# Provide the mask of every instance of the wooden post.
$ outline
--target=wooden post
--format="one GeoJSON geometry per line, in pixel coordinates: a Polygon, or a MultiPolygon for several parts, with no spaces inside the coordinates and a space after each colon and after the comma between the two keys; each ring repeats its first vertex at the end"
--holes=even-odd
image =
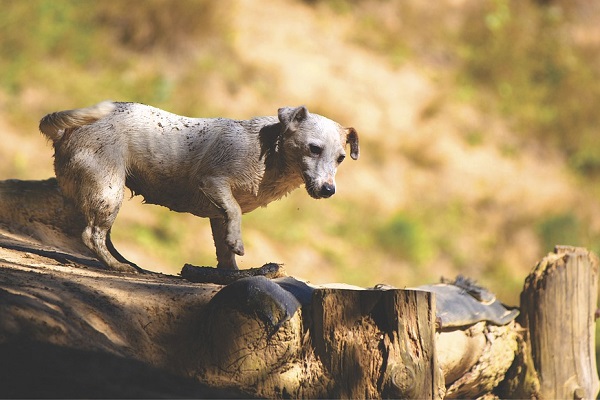
{"type": "Polygon", "coordinates": [[[443,377],[439,368],[435,351],[435,297],[431,293],[409,290],[363,291],[320,289],[313,294],[312,311],[313,328],[312,337],[316,353],[332,376],[336,377],[333,396],[347,398],[377,398],[381,397],[406,398],[442,398],[444,389],[443,377]]]}
{"type": "Polygon", "coordinates": [[[521,296],[521,307],[522,325],[528,329],[532,358],[539,382],[539,393],[533,393],[534,397],[571,399],[596,398],[599,387],[595,353],[595,324],[594,317],[597,305],[598,283],[598,258],[586,249],[563,246],[557,246],[554,253],[547,256],[538,264],[527,278],[521,296]]]}

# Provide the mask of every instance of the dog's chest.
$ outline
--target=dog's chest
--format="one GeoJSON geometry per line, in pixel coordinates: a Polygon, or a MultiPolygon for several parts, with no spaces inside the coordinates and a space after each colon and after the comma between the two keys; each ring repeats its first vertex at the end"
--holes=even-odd
{"type": "Polygon", "coordinates": [[[234,190],[233,194],[244,214],[257,208],[266,206],[272,202],[280,199],[299,187],[303,182],[300,175],[291,175],[279,176],[273,180],[267,173],[260,182],[257,191],[239,190],[234,190]]]}

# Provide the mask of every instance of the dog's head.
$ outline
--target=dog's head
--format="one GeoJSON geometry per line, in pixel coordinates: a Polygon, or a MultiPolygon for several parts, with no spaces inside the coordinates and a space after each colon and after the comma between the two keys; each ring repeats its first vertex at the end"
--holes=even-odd
{"type": "Polygon", "coordinates": [[[287,107],[278,109],[278,118],[282,125],[281,136],[286,162],[295,168],[299,168],[305,184],[306,189],[310,196],[317,199],[331,197],[336,191],[334,178],[339,165],[346,157],[346,145],[350,144],[350,157],[355,160],[359,158],[359,147],[358,134],[354,128],[344,128],[334,121],[319,115],[309,113],[306,107],[301,106],[296,108],[287,107]]]}

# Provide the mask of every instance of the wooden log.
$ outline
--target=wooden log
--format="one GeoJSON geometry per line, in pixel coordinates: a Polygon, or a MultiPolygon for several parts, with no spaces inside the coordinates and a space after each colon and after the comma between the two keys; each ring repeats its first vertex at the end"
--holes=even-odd
{"type": "Polygon", "coordinates": [[[302,313],[298,312],[300,304],[294,296],[269,279],[261,276],[245,278],[227,286],[214,296],[209,303],[201,332],[197,339],[198,345],[196,355],[202,380],[210,386],[223,388],[234,387],[250,397],[270,398],[274,397],[301,398],[329,397],[327,375],[323,373],[321,363],[313,357],[310,343],[304,340],[302,313]]]}
{"type": "MultiPolygon", "coordinates": [[[[559,398],[570,399],[597,398],[599,384],[595,353],[595,322],[594,317],[597,306],[598,284],[598,259],[594,254],[582,248],[563,246],[557,246],[553,254],[549,254],[538,264],[527,278],[521,296],[521,325],[527,329],[532,358],[539,382],[539,393],[529,393],[535,397],[548,399],[559,398]]],[[[521,383],[526,383],[524,378],[521,383]]]]}
{"type": "Polygon", "coordinates": [[[196,343],[198,327],[203,325],[203,308],[220,287],[215,285],[195,285],[176,278],[149,274],[139,276],[107,272],[100,269],[88,269],[72,260],[68,266],[50,257],[58,253],[22,253],[2,246],[3,239],[0,235],[0,355],[1,397],[54,398],[136,398],[218,396],[233,396],[230,391],[214,390],[203,384],[193,376],[191,366],[198,362],[192,350],[196,343]]]}
{"type": "Polygon", "coordinates": [[[336,377],[331,395],[344,398],[377,398],[381,397],[404,398],[443,398],[444,383],[435,352],[435,297],[431,293],[409,290],[368,290],[364,291],[321,289],[314,293],[312,305],[312,338],[317,356],[322,360],[330,375],[336,377]]]}
{"type": "Polygon", "coordinates": [[[444,384],[435,359],[433,298],[431,294],[413,291],[360,291],[326,289],[325,301],[313,311],[299,312],[294,296],[282,289],[266,278],[254,277],[252,286],[229,285],[227,291],[216,285],[194,284],[168,276],[118,274],[100,270],[66,266],[44,255],[31,253],[21,258],[16,250],[3,248],[0,238],[0,356],[4,362],[0,365],[0,374],[5,380],[0,393],[10,397],[227,397],[287,397],[294,398],[371,397],[441,398],[444,384]],[[348,305],[331,313],[328,306],[333,303],[348,305]],[[310,315],[322,315],[317,321],[310,315]]]}
{"type": "Polygon", "coordinates": [[[25,234],[46,246],[54,246],[80,255],[91,256],[92,252],[84,245],[81,239],[81,234],[86,226],[85,219],[72,203],[63,197],[55,177],[40,181],[24,181],[15,179],[0,181],[0,225],[4,225],[9,231],[25,234]]]}

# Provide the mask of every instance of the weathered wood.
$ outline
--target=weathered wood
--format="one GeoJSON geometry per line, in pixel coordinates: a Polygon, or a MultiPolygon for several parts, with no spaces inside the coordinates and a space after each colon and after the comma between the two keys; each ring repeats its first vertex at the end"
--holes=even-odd
{"type": "Polygon", "coordinates": [[[195,285],[176,278],[156,275],[133,275],[112,273],[96,269],[87,269],[73,261],[68,266],[52,258],[55,254],[22,253],[4,248],[0,237],[0,362],[0,397],[103,397],[107,398],[136,397],[148,398],[166,397],[226,396],[232,392],[215,391],[204,385],[190,373],[190,366],[197,361],[190,349],[195,345],[198,329],[202,324],[205,305],[220,287],[215,285],[195,285]]]}
{"type": "Polygon", "coordinates": [[[435,299],[431,293],[407,290],[361,291],[322,289],[315,292],[312,304],[312,316],[313,324],[312,339],[315,344],[316,353],[332,376],[336,377],[332,396],[347,398],[376,398],[380,396],[398,398],[442,398],[444,389],[443,380],[435,353],[435,299]]]}
{"type": "Polygon", "coordinates": [[[71,202],[63,197],[55,177],[45,180],[39,181],[5,180],[0,182],[0,224],[12,231],[26,234],[47,246],[53,246],[88,256],[92,255],[91,251],[84,245],[81,239],[81,235],[86,225],[84,218],[71,202]]]}
{"type": "Polygon", "coordinates": [[[330,397],[329,385],[330,377],[323,371],[322,364],[314,356],[310,342],[305,340],[302,314],[298,311],[300,304],[292,294],[283,289],[276,283],[264,277],[250,277],[235,282],[217,293],[209,303],[201,332],[197,338],[197,363],[200,368],[199,375],[208,386],[224,388],[234,387],[248,396],[264,398],[282,397],[291,398],[303,398],[330,397]]]}
{"type": "Polygon", "coordinates": [[[526,399],[524,398],[536,399],[540,398],[539,379],[531,355],[531,347],[529,337],[528,330],[522,328],[516,331],[517,349],[513,363],[507,372],[505,378],[493,392],[503,399],[526,399]]]}
{"type": "Polygon", "coordinates": [[[564,246],[557,246],[553,254],[549,254],[538,264],[527,278],[521,296],[521,323],[527,329],[533,363],[539,379],[539,393],[531,393],[537,397],[549,399],[558,398],[570,399],[595,398],[598,392],[599,384],[595,353],[595,324],[594,317],[597,306],[598,282],[598,259],[594,254],[584,249],[564,246]]]}
{"type": "MultiPolygon", "coordinates": [[[[468,330],[476,338],[480,335],[484,337],[484,347],[473,366],[447,387],[446,398],[453,399],[478,398],[491,393],[501,381],[505,378],[505,374],[513,362],[517,348],[517,324],[513,321],[503,326],[498,326],[482,323],[476,324],[468,330]]],[[[438,345],[444,344],[448,346],[453,345],[447,342],[443,343],[438,339],[438,345]]]]}

